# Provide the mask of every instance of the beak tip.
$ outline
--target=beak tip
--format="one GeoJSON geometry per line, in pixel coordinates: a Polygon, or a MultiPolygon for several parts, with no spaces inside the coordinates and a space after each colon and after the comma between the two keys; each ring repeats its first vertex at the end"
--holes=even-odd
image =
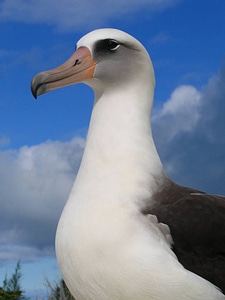
{"type": "Polygon", "coordinates": [[[34,98],[37,99],[38,96],[47,92],[47,85],[44,81],[46,77],[46,75],[43,71],[42,73],[37,74],[33,79],[30,86],[31,92],[34,98]]]}
{"type": "Polygon", "coordinates": [[[37,92],[38,88],[37,90],[38,85],[36,83],[35,77],[37,76],[35,76],[31,82],[30,86],[31,92],[34,98],[37,99],[37,92]]]}
{"type": "Polygon", "coordinates": [[[37,99],[37,96],[35,90],[32,88],[32,84],[31,86],[31,92],[34,98],[37,99]]]}

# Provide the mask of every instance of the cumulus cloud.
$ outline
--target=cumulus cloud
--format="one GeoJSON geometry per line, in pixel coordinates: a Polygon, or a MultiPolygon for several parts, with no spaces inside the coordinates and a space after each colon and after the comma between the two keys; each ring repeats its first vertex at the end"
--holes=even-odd
{"type": "Polygon", "coordinates": [[[81,138],[75,138],[69,142],[48,141],[39,145],[29,147],[25,146],[17,150],[8,150],[0,153],[0,196],[1,200],[0,237],[0,262],[17,257],[26,260],[31,260],[40,255],[49,255],[53,253],[54,249],[54,237],[58,219],[67,198],[78,169],[84,146],[85,141],[81,138]]]}
{"type": "Polygon", "coordinates": [[[200,113],[200,109],[202,102],[202,98],[201,94],[195,87],[191,86],[180,86],[175,89],[171,95],[170,99],[165,102],[161,110],[153,116],[153,123],[158,124],[158,126],[167,128],[167,132],[163,131],[162,135],[164,142],[173,139],[176,135],[181,133],[190,132],[194,130],[201,116],[200,113]]]}
{"type": "Polygon", "coordinates": [[[182,184],[192,186],[213,193],[218,193],[225,194],[225,176],[225,136],[224,132],[225,124],[225,67],[223,66],[217,75],[213,76],[205,86],[198,90],[192,86],[181,86],[176,88],[169,99],[164,103],[163,107],[155,111],[152,119],[154,136],[162,160],[168,172],[174,180],[182,184]]]}
{"type": "Polygon", "coordinates": [[[28,23],[44,23],[55,26],[62,30],[70,30],[82,26],[96,26],[103,25],[106,20],[118,17],[144,9],[151,13],[155,11],[167,8],[175,4],[181,0],[129,0],[131,1],[123,0],[114,0],[116,1],[106,0],[103,2],[100,0],[82,0],[84,1],[70,0],[63,1],[57,0],[48,0],[50,1],[41,0],[37,1],[33,0],[28,1],[24,0],[5,0],[0,2],[0,20],[20,21],[28,23]]]}

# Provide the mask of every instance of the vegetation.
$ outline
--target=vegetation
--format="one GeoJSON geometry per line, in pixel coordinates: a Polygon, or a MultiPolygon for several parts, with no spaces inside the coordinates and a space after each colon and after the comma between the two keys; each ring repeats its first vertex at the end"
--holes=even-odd
{"type": "MultiPolygon", "coordinates": [[[[0,300],[27,300],[29,299],[24,296],[24,292],[21,287],[21,278],[22,276],[21,271],[20,260],[16,265],[14,273],[12,274],[10,278],[8,278],[6,273],[2,286],[0,286],[0,300]]],[[[53,284],[46,280],[47,294],[48,294],[47,299],[50,300],[75,300],[75,299],[71,294],[64,281],[64,280],[60,279],[59,283],[55,283],[53,284]]]]}
{"type": "Polygon", "coordinates": [[[51,284],[47,279],[47,288],[49,293],[48,298],[48,300],[75,300],[75,299],[71,294],[64,281],[65,280],[60,280],[60,282],[59,283],[51,284]]]}
{"type": "Polygon", "coordinates": [[[22,291],[20,283],[21,279],[20,262],[20,260],[17,264],[14,272],[8,280],[7,276],[6,274],[4,281],[3,280],[3,285],[4,286],[0,287],[0,300],[23,300],[27,299],[24,295],[24,291],[22,291]]]}

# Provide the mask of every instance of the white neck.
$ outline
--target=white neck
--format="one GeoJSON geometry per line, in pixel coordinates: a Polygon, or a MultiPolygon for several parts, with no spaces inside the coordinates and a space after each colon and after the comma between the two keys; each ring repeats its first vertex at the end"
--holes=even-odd
{"type": "Polygon", "coordinates": [[[85,149],[80,169],[76,180],[78,184],[75,183],[76,189],[83,187],[91,194],[92,186],[95,191],[99,189],[113,190],[126,198],[132,194],[136,195],[138,186],[142,186],[142,191],[140,197],[150,197],[156,187],[156,180],[161,177],[164,171],[153,141],[150,123],[150,119],[152,100],[148,98],[153,96],[153,88],[149,86],[149,89],[129,86],[129,87],[118,90],[117,89],[106,91],[95,99],[95,104],[93,110],[85,149]],[[144,195],[147,191],[149,195],[144,195]]]}

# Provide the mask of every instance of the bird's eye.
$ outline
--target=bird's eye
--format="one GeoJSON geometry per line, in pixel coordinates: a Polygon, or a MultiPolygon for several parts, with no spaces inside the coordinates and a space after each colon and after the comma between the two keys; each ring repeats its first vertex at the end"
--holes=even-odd
{"type": "Polygon", "coordinates": [[[119,42],[113,39],[103,39],[105,40],[101,40],[97,41],[95,45],[94,44],[94,49],[93,51],[95,56],[108,55],[112,54],[114,52],[115,54],[116,50],[122,45],[119,42]]]}
{"type": "Polygon", "coordinates": [[[107,46],[110,51],[114,51],[118,49],[120,45],[116,40],[108,40],[107,46]]]}

